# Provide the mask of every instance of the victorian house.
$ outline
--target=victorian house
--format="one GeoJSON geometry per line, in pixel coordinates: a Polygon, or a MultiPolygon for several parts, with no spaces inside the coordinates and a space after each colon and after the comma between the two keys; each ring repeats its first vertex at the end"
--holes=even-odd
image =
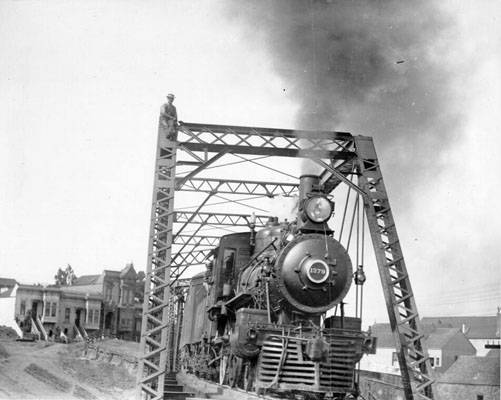
{"type": "Polygon", "coordinates": [[[77,278],[72,285],[57,286],[21,285],[17,288],[15,308],[15,318],[21,326],[27,323],[35,326],[35,330],[44,338],[48,338],[62,331],[68,338],[90,335],[98,335],[113,336],[130,340],[138,340],[140,334],[142,305],[135,300],[135,291],[137,274],[132,264],[128,264],[122,271],[104,270],[100,275],[87,275],[77,278]]]}

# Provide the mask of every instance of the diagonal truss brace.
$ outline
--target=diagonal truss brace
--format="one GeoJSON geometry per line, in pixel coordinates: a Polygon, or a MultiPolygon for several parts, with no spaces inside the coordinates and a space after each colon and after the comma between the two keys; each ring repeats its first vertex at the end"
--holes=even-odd
{"type": "MultiPolygon", "coordinates": [[[[202,235],[200,229],[204,226],[248,226],[250,215],[229,214],[175,211],[173,207],[175,191],[195,191],[207,193],[211,196],[220,193],[257,196],[291,195],[297,189],[297,185],[279,183],[200,178],[198,174],[227,154],[253,154],[261,156],[306,157],[329,161],[321,175],[321,182],[329,193],[341,182],[350,181],[345,177],[355,172],[360,174],[359,184],[364,193],[366,212],[376,250],[381,279],[386,281],[385,296],[396,339],[402,350],[399,354],[401,369],[410,371],[404,381],[412,383],[411,398],[406,391],[406,400],[419,397],[431,399],[431,382],[428,378],[428,365],[412,291],[394,227],[382,179],[373,179],[370,165],[373,160],[380,175],[375,152],[364,146],[364,138],[354,138],[349,133],[335,132],[308,132],[292,130],[183,123],[180,127],[177,142],[170,142],[160,128],[157,152],[145,299],[141,345],[143,353],[138,380],[141,393],[149,399],[163,399],[163,375],[172,361],[166,338],[166,327],[175,317],[170,288],[188,267],[205,262],[211,247],[217,245],[218,237],[202,235]],[[179,230],[173,235],[174,224],[193,224],[197,226],[191,235],[179,230]],[[193,169],[176,177],[176,165],[184,165],[193,169]],[[175,162],[177,152],[184,152],[191,160],[175,162]],[[176,253],[171,258],[172,245],[176,253]]],[[[269,216],[256,216],[256,226],[264,226],[269,216]]]]}
{"type": "Polygon", "coordinates": [[[176,182],[177,190],[211,193],[217,191],[217,193],[229,194],[250,195],[274,197],[276,195],[290,196],[296,192],[298,188],[298,184],[285,183],[232,180],[210,179],[196,178],[186,179],[177,177],[176,182]]]}
{"type": "Polygon", "coordinates": [[[173,244],[175,245],[179,245],[208,246],[213,247],[217,246],[219,240],[219,236],[195,235],[191,235],[186,234],[182,235],[176,235],[173,244]]]}
{"type": "MultiPolygon", "coordinates": [[[[184,223],[188,221],[191,224],[199,224],[203,225],[207,224],[212,225],[248,227],[250,222],[249,220],[250,216],[245,214],[214,213],[199,212],[199,213],[181,211],[177,211],[174,216],[174,223],[184,223]]],[[[270,216],[262,215],[255,215],[256,220],[255,225],[258,227],[266,226],[265,225],[270,216]]]]}
{"type": "Polygon", "coordinates": [[[417,308],[395,225],[374,146],[371,138],[358,136],[355,141],[358,156],[357,165],[359,176],[359,185],[364,193],[364,204],[369,228],[375,251],[378,268],[381,280],[391,327],[395,342],[406,400],[421,399],[433,399],[431,367],[424,341],[417,308]]]}

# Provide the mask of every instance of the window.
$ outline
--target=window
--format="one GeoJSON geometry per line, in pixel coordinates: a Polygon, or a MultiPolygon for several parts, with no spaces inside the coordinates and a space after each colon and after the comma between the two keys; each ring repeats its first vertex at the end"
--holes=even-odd
{"type": "Polygon", "coordinates": [[[44,306],[44,314],[46,317],[50,316],[50,309],[51,303],[45,303],[44,306]]]}
{"type": "Polygon", "coordinates": [[[56,317],[57,309],[57,304],[58,303],[54,302],[52,303],[51,304],[51,317],[56,317]]]}
{"type": "Polygon", "coordinates": [[[430,364],[432,368],[435,366],[435,360],[432,356],[430,359],[430,364]]]}
{"type": "Polygon", "coordinates": [[[436,357],[435,360],[435,366],[437,367],[441,367],[441,361],[440,357],[436,357]]]}
{"type": "Polygon", "coordinates": [[[107,300],[111,300],[112,298],[112,287],[108,285],[107,284],[105,291],[105,299],[107,300]]]}
{"type": "Polygon", "coordinates": [[[484,396],[481,394],[477,394],[477,396],[476,400],[484,400],[484,396]]]}
{"type": "Polygon", "coordinates": [[[398,360],[397,353],[396,352],[392,352],[392,366],[396,366],[400,365],[398,364],[398,360]]]}
{"type": "Polygon", "coordinates": [[[124,289],[123,296],[123,304],[131,304],[132,291],[129,289],[124,289]]]}
{"type": "Polygon", "coordinates": [[[65,308],[64,324],[65,323],[69,323],[70,317],[70,308],[65,308]]]}
{"type": "Polygon", "coordinates": [[[231,289],[234,278],[234,271],[236,250],[231,248],[225,248],[223,255],[223,262],[221,274],[221,280],[223,284],[222,287],[222,291],[217,295],[222,296],[231,296],[231,289]]]}
{"type": "Polygon", "coordinates": [[[98,325],[99,323],[99,310],[94,310],[94,316],[93,320],[94,324],[98,325]]]}
{"type": "Polygon", "coordinates": [[[25,315],[26,311],[26,303],[23,299],[21,302],[20,309],[20,313],[21,315],[25,315]]]}

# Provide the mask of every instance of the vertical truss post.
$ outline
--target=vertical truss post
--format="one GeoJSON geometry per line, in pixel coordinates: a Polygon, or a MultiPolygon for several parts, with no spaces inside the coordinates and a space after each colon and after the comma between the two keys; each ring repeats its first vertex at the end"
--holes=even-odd
{"type": "Polygon", "coordinates": [[[364,200],[367,219],[375,253],[391,327],[396,345],[397,357],[399,362],[405,396],[406,400],[423,399],[433,399],[432,386],[433,381],[430,375],[431,368],[420,325],[419,316],[400,244],[373,142],[371,137],[354,137],[357,156],[357,167],[359,175],[359,186],[365,193],[364,200]]]}
{"type": "MultiPolygon", "coordinates": [[[[162,400],[164,391],[164,376],[168,369],[176,367],[176,352],[182,315],[182,304],[175,305],[175,297],[170,288],[188,267],[202,264],[210,250],[202,246],[216,245],[218,238],[199,234],[201,227],[209,225],[221,228],[225,226],[246,227],[249,221],[247,213],[235,214],[206,211],[204,200],[195,212],[174,211],[174,195],[176,191],[192,191],[209,194],[206,199],[218,193],[234,195],[267,196],[271,197],[278,194],[290,195],[297,188],[297,183],[277,182],[262,182],[202,177],[200,173],[226,155],[258,155],[268,157],[312,158],[324,168],[319,178],[327,193],[331,193],[342,181],[362,193],[391,325],[396,344],[406,399],[432,399],[431,380],[428,373],[430,366],[419,324],[419,318],[372,139],[365,137],[355,137],[345,132],[311,132],[281,129],[183,123],[178,132],[179,143],[168,140],[165,130],[160,126],[158,136],[146,279],[141,338],[141,356],[138,374],[139,397],[162,400]],[[192,168],[176,177],[176,151],[190,159],[180,159],[179,164],[192,168]],[[173,234],[173,223],[194,227],[194,231],[189,233],[179,230],[173,234]],[[359,176],[358,187],[354,186],[347,178],[355,169],[359,176]],[[177,244],[176,254],[172,254],[172,244],[177,244]],[[328,164],[321,160],[330,160],[328,164]]],[[[264,225],[268,216],[257,215],[256,225],[264,225]]]]}
{"type": "Polygon", "coordinates": [[[140,346],[141,355],[138,372],[138,398],[163,399],[164,393],[164,378],[166,370],[168,356],[167,352],[168,332],[170,293],[170,269],[172,238],[172,232],[174,216],[174,201],[176,154],[176,144],[168,139],[165,128],[159,124],[154,180],[147,263],[140,346]]]}
{"type": "Polygon", "coordinates": [[[174,344],[174,336],[176,321],[176,298],[175,289],[171,287],[169,302],[167,309],[168,309],[167,330],[166,328],[167,334],[166,361],[166,371],[170,372],[174,370],[174,344]]]}

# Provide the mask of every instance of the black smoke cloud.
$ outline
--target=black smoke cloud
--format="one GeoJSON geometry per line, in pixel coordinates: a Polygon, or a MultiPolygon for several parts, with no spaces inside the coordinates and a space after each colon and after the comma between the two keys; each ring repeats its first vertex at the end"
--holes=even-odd
{"type": "Polygon", "coordinates": [[[458,138],[455,133],[460,118],[451,101],[451,69],[440,55],[446,51],[453,24],[447,15],[432,2],[382,1],[334,1],[265,0],[259,1],[228,1],[224,10],[230,22],[241,25],[250,42],[254,43],[268,53],[274,68],[285,82],[284,92],[298,102],[297,129],[313,129],[340,130],[374,137],[379,154],[393,187],[393,192],[401,203],[407,201],[412,191],[403,190],[407,182],[419,183],[442,169],[441,156],[458,138]]]}

